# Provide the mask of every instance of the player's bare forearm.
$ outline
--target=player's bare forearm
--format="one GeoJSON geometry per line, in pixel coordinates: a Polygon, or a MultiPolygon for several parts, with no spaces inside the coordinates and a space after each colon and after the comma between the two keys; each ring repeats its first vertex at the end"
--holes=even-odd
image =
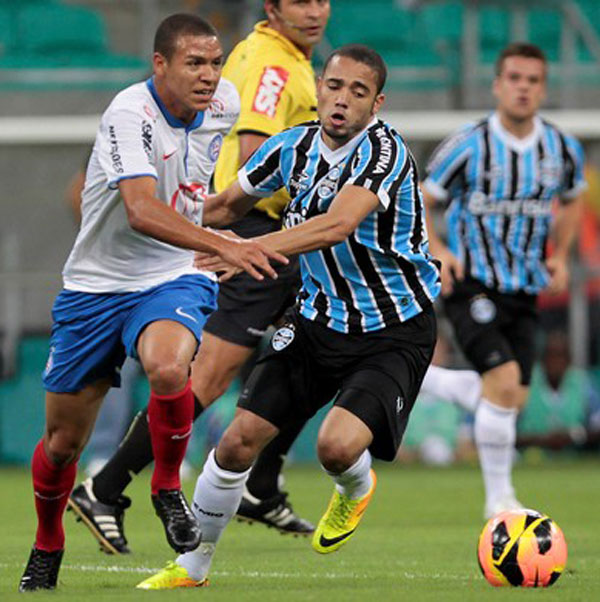
{"type": "Polygon", "coordinates": [[[224,238],[220,235],[204,228],[198,227],[155,197],[155,179],[148,177],[120,181],[119,188],[125,205],[130,226],[136,231],[166,243],[179,247],[193,250],[220,253],[224,244],[224,238]]]}
{"type": "Polygon", "coordinates": [[[291,228],[268,234],[257,239],[266,246],[285,255],[290,255],[312,251],[332,246],[346,239],[369,213],[377,209],[379,202],[377,196],[365,188],[350,185],[345,187],[339,192],[326,213],[309,219],[303,223],[291,228]]]}
{"type": "Polygon", "coordinates": [[[434,256],[438,256],[439,253],[444,251],[447,247],[440,237],[435,227],[433,215],[437,201],[427,190],[422,187],[422,194],[425,207],[425,220],[429,243],[429,249],[434,256]]]}
{"type": "Polygon", "coordinates": [[[205,201],[203,211],[203,224],[208,226],[221,227],[228,225],[244,216],[254,205],[257,201],[257,197],[250,196],[245,193],[237,181],[219,194],[208,196],[205,201]]]}
{"type": "Polygon", "coordinates": [[[578,197],[566,205],[561,205],[556,216],[553,229],[554,250],[552,255],[557,258],[566,260],[572,247],[574,240],[580,224],[582,212],[582,197],[578,197]]]}

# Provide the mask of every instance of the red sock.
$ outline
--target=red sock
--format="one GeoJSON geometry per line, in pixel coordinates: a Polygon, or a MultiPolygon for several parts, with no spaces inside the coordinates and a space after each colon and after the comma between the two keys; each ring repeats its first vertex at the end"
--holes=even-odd
{"type": "Polygon", "coordinates": [[[189,380],[184,389],[177,393],[169,395],[158,395],[151,391],[148,409],[148,420],[154,456],[155,464],[151,485],[152,493],[156,494],[161,489],[180,489],[179,469],[184,457],[192,430],[194,407],[194,398],[189,380]]]}
{"type": "Polygon", "coordinates": [[[44,449],[42,440],[40,440],[35,448],[32,460],[32,475],[35,504],[38,521],[35,544],[36,548],[49,552],[63,549],[65,538],[62,519],[68,498],[76,479],[77,462],[60,467],[51,462],[44,449]]]}

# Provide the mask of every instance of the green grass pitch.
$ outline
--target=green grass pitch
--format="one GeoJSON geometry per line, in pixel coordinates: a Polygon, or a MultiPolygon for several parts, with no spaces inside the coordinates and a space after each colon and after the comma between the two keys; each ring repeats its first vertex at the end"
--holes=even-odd
{"type": "MultiPolygon", "coordinates": [[[[222,539],[214,562],[210,588],[167,592],[135,591],[134,585],[174,556],[166,544],[159,521],[153,514],[149,499],[149,474],[144,474],[128,491],[135,503],[126,516],[126,530],[133,552],[130,556],[112,557],[100,553],[90,534],[69,513],[66,517],[67,546],[57,592],[33,593],[35,600],[69,601],[132,600],[181,600],[308,601],[313,600],[378,602],[386,600],[453,602],[523,600],[591,601],[600,599],[600,524],[599,517],[600,484],[600,460],[548,462],[539,466],[518,466],[515,479],[521,501],[553,517],[564,530],[569,546],[568,569],[553,587],[547,590],[494,589],[481,577],[476,561],[476,542],[484,521],[480,518],[483,504],[479,470],[470,466],[439,469],[383,465],[376,466],[379,478],[376,494],[354,539],[336,553],[322,557],[311,550],[308,540],[285,537],[261,525],[230,524],[222,539]]],[[[34,514],[28,473],[23,469],[1,469],[0,474],[0,514],[2,521],[0,552],[0,601],[26,599],[15,591],[33,538],[34,514]]],[[[331,491],[330,479],[314,466],[287,469],[287,485],[298,512],[316,522],[325,508],[331,491]]],[[[194,482],[185,483],[186,492],[191,498],[194,482]]]]}

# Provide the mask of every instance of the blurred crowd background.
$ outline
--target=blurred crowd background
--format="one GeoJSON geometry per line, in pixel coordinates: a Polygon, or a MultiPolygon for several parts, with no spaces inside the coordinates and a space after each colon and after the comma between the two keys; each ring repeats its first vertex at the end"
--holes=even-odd
{"type": "MultiPolygon", "coordinates": [[[[317,71],[332,48],[351,42],[367,43],[383,55],[390,70],[384,116],[405,135],[422,168],[435,145],[459,124],[492,110],[491,84],[495,57],[509,41],[528,40],[541,46],[550,60],[549,92],[543,113],[580,138],[586,150],[588,189],[581,230],[572,262],[572,280],[569,293],[559,297],[542,296],[539,303],[543,328],[539,340],[530,342],[539,351],[529,404],[519,419],[519,446],[524,460],[536,461],[554,454],[598,453],[600,422],[600,109],[600,1],[591,0],[332,0],[332,16],[324,39],[314,58],[317,71]]],[[[261,0],[0,0],[0,463],[27,463],[43,424],[43,395],[39,377],[46,361],[52,302],[61,285],[60,271],[78,229],[71,199],[91,145],[99,116],[117,91],[148,76],[154,31],[159,21],[172,12],[197,12],[216,24],[227,52],[249,32],[262,13],[261,0]]],[[[400,461],[421,461],[441,465],[459,461],[474,462],[470,417],[448,404],[422,396],[416,407],[400,454],[400,461]]],[[[134,364],[127,366],[122,393],[104,410],[107,420],[99,426],[86,460],[108,457],[134,412],[146,402],[149,387],[134,364]]],[[[233,414],[240,383],[235,383],[221,401],[201,416],[189,454],[190,463],[200,463],[233,414]]],[[[435,363],[454,368],[466,367],[443,323],[435,363]]],[[[314,459],[314,444],[320,416],[315,417],[293,449],[292,458],[300,462],[314,459]]]]}

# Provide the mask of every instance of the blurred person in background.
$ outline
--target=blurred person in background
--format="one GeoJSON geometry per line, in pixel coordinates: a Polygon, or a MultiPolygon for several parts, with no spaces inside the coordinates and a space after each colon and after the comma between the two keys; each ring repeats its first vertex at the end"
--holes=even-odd
{"type": "Polygon", "coordinates": [[[527,404],[519,416],[517,442],[518,447],[538,447],[554,450],[568,448],[581,449],[592,444],[599,439],[600,425],[600,396],[589,377],[587,372],[572,365],[568,337],[565,331],[554,331],[547,333],[540,364],[536,366],[533,372],[530,393],[527,404]]]}
{"type": "Polygon", "coordinates": [[[193,264],[193,251],[213,251],[260,279],[263,273],[276,278],[268,258],[288,263],[286,259],[254,242],[238,240],[200,227],[204,198],[196,192],[207,192],[216,159],[213,141],[228,132],[238,115],[239,97],[232,84],[221,79],[223,53],[215,28],[200,17],[179,14],[166,18],[155,32],[152,79],[125,88],[113,100],[102,117],[86,174],[80,231],[63,270],[64,287],[54,303],[50,354],[42,377],[46,395],[46,422],[44,434],[33,452],[32,473],[37,525],[34,545],[18,588],[22,592],[55,588],[64,550],[63,515],[76,475],[78,457],[88,439],[102,401],[111,385],[119,385],[119,370],[126,355],[139,358],[151,384],[148,417],[155,462],[151,485],[151,500],[172,548],[181,551],[194,549],[200,544],[201,532],[180,488],[179,470],[192,428],[194,399],[188,374],[207,318],[216,305],[217,284],[213,273],[198,271],[193,264]],[[214,97],[222,108],[216,115],[208,113],[214,97]]]}
{"type": "MultiPolygon", "coordinates": [[[[224,76],[234,84],[241,97],[240,117],[229,135],[224,138],[215,173],[215,185],[220,192],[236,179],[237,171],[267,138],[287,128],[316,118],[316,98],[315,77],[310,61],[314,46],[321,40],[330,14],[329,0],[264,0],[267,20],[257,23],[252,33],[234,48],[223,69],[224,76]]],[[[269,326],[275,323],[293,302],[299,281],[299,267],[293,258],[287,266],[277,266],[279,279],[256,282],[241,273],[220,286],[217,310],[210,317],[204,329],[202,344],[192,370],[192,387],[195,397],[195,419],[226,391],[253,353],[269,326]]],[[[74,491],[71,500],[73,506],[85,506],[96,535],[107,550],[122,551],[126,541],[122,523],[124,492],[132,477],[153,461],[153,454],[148,430],[147,411],[142,411],[135,419],[117,452],[94,479],[74,491]],[[97,504],[89,497],[88,490],[93,491],[97,504]],[[108,528],[103,528],[107,517],[112,517],[108,528]]],[[[260,521],[284,533],[310,535],[315,527],[295,513],[280,486],[280,474],[285,457],[306,421],[301,420],[282,430],[256,461],[239,509],[239,516],[250,521],[260,521]]],[[[281,230],[282,213],[290,197],[283,189],[260,201],[243,219],[231,225],[233,232],[243,237],[257,236],[281,230]]],[[[214,111],[224,112],[225,108],[214,103],[214,111]]]]}
{"type": "Polygon", "coordinates": [[[481,398],[475,412],[474,432],[485,489],[484,516],[489,517],[503,510],[520,508],[512,483],[512,461],[516,436],[517,414],[527,400],[534,358],[534,343],[537,326],[536,297],[544,289],[556,294],[566,289],[568,282],[568,258],[580,216],[580,196],[585,187],[583,172],[583,152],[578,142],[538,116],[538,110],[546,95],[547,61],[542,51],[531,43],[513,43],[498,56],[493,91],[497,103],[495,112],[477,123],[468,125],[444,141],[431,157],[423,186],[426,205],[432,210],[438,203],[446,203],[447,245],[437,234],[429,211],[427,217],[431,252],[442,261],[442,292],[446,314],[453,326],[457,340],[467,358],[482,376],[481,398]],[[554,244],[553,254],[546,257],[546,241],[551,234],[554,244]],[[558,212],[552,220],[552,205],[556,198],[560,201],[558,212]]]}
{"type": "Polygon", "coordinates": [[[462,423],[466,412],[472,413],[479,399],[481,390],[481,378],[475,370],[455,370],[447,367],[451,362],[451,344],[448,336],[443,333],[440,328],[431,365],[428,369],[412,413],[398,456],[399,461],[409,461],[420,460],[431,465],[447,465],[455,461],[457,444],[463,436],[462,423]]]}

